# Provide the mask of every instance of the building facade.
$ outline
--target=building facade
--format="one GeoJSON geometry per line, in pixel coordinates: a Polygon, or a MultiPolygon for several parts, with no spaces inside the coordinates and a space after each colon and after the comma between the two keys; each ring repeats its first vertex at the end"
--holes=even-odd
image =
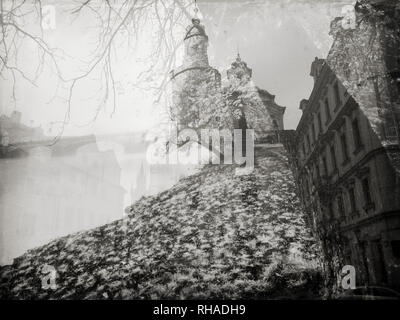
{"type": "Polygon", "coordinates": [[[45,137],[43,131],[41,127],[30,127],[22,124],[21,120],[22,114],[18,111],[13,111],[10,116],[0,115],[0,145],[4,147],[18,143],[33,141],[43,140],[45,137]]]}
{"type": "Polygon", "coordinates": [[[390,160],[387,149],[372,128],[369,119],[329,67],[325,60],[316,58],[311,67],[311,74],[316,81],[309,100],[301,100],[300,107],[303,113],[295,134],[294,157],[295,174],[308,221],[321,243],[328,274],[333,280],[343,265],[352,265],[356,267],[358,285],[376,284],[400,288],[400,178],[390,160]]]}
{"type": "Polygon", "coordinates": [[[355,3],[353,12],[346,19],[339,17],[332,21],[330,33],[334,40],[326,60],[328,65],[358,104],[364,114],[368,119],[373,130],[381,142],[387,149],[388,155],[394,167],[400,173],[400,159],[397,147],[400,142],[400,100],[399,96],[400,84],[400,3],[396,0],[360,0],[355,3]]]}
{"type": "Polygon", "coordinates": [[[332,289],[337,285],[336,281],[344,265],[355,266],[357,286],[376,285],[400,289],[400,187],[399,102],[398,74],[394,72],[399,55],[399,46],[394,53],[393,43],[399,41],[399,33],[394,32],[393,23],[399,31],[398,9],[394,1],[387,1],[384,6],[381,1],[358,1],[355,5],[353,26],[349,29],[342,25],[343,17],[332,21],[331,32],[334,36],[334,42],[326,60],[315,58],[311,66],[310,74],[314,79],[314,87],[308,100],[304,99],[300,102],[302,116],[295,132],[291,134],[286,143],[307,220],[320,244],[323,252],[322,261],[332,289]],[[362,54],[356,50],[366,42],[371,46],[362,54]],[[387,16],[380,14],[386,11],[387,16]]]}

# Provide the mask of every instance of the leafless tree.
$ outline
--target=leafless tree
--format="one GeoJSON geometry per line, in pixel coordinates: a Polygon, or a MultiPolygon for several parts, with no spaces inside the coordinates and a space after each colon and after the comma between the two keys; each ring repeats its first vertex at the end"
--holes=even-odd
{"type": "MultiPolygon", "coordinates": [[[[65,116],[60,123],[60,130],[54,140],[55,143],[63,134],[65,125],[69,122],[74,93],[77,87],[82,81],[95,73],[100,73],[102,81],[102,100],[93,117],[95,121],[105,103],[110,102],[113,106],[113,114],[117,105],[116,82],[114,71],[116,56],[116,51],[121,43],[126,43],[133,48],[138,44],[139,36],[147,22],[151,21],[156,40],[156,46],[149,58],[151,62],[149,68],[140,74],[134,84],[138,86],[146,80],[156,69],[158,65],[163,65],[164,69],[169,71],[175,63],[175,53],[182,39],[175,37],[173,31],[175,26],[180,24],[183,17],[190,17],[193,5],[192,1],[170,0],[107,0],[103,1],[91,0],[73,0],[70,5],[63,6],[63,13],[68,15],[74,20],[86,14],[94,15],[96,23],[94,27],[97,33],[97,42],[90,58],[79,73],[71,76],[62,67],[62,61],[71,58],[62,49],[51,47],[44,37],[44,13],[45,3],[40,0],[0,0],[0,74],[2,78],[12,81],[12,95],[15,102],[17,83],[22,80],[26,81],[35,86],[45,67],[49,68],[58,80],[56,96],[60,87],[67,89],[65,116]],[[28,43],[35,48],[37,53],[36,64],[36,70],[33,75],[29,75],[21,62],[21,48],[28,43]]],[[[161,81],[149,85],[149,88],[157,90],[157,99],[160,100],[168,79],[168,73],[165,71],[161,81]]]]}

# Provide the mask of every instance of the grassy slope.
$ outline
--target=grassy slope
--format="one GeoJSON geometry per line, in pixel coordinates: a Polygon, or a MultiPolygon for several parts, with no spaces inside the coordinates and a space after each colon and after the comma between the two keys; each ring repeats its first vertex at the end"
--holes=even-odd
{"type": "Polygon", "coordinates": [[[311,263],[313,252],[313,243],[305,227],[292,176],[287,164],[284,151],[280,148],[268,150],[264,148],[257,151],[255,170],[250,175],[236,176],[233,166],[207,166],[197,174],[183,179],[171,189],[158,195],[141,199],[132,206],[129,217],[95,229],[61,238],[39,248],[31,250],[14,261],[13,265],[1,268],[0,296],[11,298],[63,298],[67,299],[88,298],[261,298],[312,296],[318,281],[318,273],[311,263]],[[57,288],[45,290],[41,288],[42,267],[46,264],[53,266],[57,269],[57,288]]]}

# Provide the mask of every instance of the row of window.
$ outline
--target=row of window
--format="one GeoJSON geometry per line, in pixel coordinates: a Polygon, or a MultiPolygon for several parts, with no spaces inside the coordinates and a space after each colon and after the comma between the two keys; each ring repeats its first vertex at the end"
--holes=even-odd
{"type": "MultiPolygon", "coordinates": [[[[322,177],[328,176],[334,172],[338,169],[338,162],[336,150],[335,138],[332,143],[333,144],[328,145],[325,150],[322,154],[320,158],[320,164],[315,164],[314,168],[313,177],[318,179],[322,177]],[[328,167],[328,160],[326,159],[330,159],[330,170],[328,167]]],[[[340,148],[341,154],[342,165],[346,164],[350,159],[349,152],[348,139],[346,133],[346,128],[345,123],[339,133],[339,142],[340,144],[338,148],[340,148]]],[[[354,152],[356,152],[362,148],[363,146],[358,118],[353,119],[351,124],[352,128],[352,133],[354,149],[354,152]]]]}
{"type": "MultiPolygon", "coordinates": [[[[368,176],[361,179],[360,178],[361,192],[356,192],[356,184],[349,186],[346,190],[342,190],[336,197],[336,204],[337,212],[339,217],[343,217],[348,214],[353,215],[358,212],[357,203],[364,203],[364,209],[370,208],[374,206],[374,203],[371,191],[370,180],[368,176]],[[357,195],[358,195],[363,199],[358,199],[357,195]],[[347,201],[347,206],[345,205],[345,201],[347,201]]],[[[328,213],[332,219],[335,216],[334,212],[333,203],[335,201],[331,201],[328,205],[328,213]]]]}
{"type": "Polygon", "coordinates": [[[334,197],[327,203],[326,212],[328,219],[332,219],[336,217],[341,218],[348,216],[357,216],[360,208],[356,205],[362,203],[364,204],[363,209],[366,210],[371,209],[375,209],[375,206],[371,190],[371,185],[369,176],[365,176],[359,180],[360,190],[356,187],[357,183],[352,184],[346,188],[344,188],[334,197]]]}
{"type": "MultiPolygon", "coordinates": [[[[307,149],[310,153],[312,148],[311,139],[314,144],[317,139],[317,130],[316,126],[313,115],[313,120],[311,124],[311,138],[310,137],[310,133],[305,134],[305,139],[302,145],[302,150],[304,158],[307,154],[307,149]]],[[[329,95],[327,95],[322,101],[323,106],[325,114],[325,126],[328,126],[332,119],[332,115],[331,108],[329,100],[329,95]]],[[[334,111],[337,111],[342,104],[340,91],[338,82],[336,81],[332,87],[333,89],[334,111]]],[[[318,128],[318,134],[323,134],[323,129],[321,111],[316,112],[316,121],[318,128]]]]}

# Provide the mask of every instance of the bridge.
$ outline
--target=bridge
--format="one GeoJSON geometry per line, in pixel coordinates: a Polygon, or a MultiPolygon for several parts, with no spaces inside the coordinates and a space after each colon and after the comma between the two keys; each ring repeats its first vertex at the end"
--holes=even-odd
{"type": "Polygon", "coordinates": [[[98,151],[102,148],[102,146],[121,149],[126,153],[142,153],[146,151],[147,146],[152,142],[146,141],[144,132],[128,132],[126,133],[95,135],[75,136],[68,136],[57,139],[50,137],[45,137],[45,139],[31,141],[27,141],[11,144],[7,146],[1,146],[0,154],[2,158],[13,157],[17,157],[27,155],[39,149],[42,150],[46,150],[53,156],[62,156],[73,155],[82,147],[91,145],[95,145],[98,151]]]}

